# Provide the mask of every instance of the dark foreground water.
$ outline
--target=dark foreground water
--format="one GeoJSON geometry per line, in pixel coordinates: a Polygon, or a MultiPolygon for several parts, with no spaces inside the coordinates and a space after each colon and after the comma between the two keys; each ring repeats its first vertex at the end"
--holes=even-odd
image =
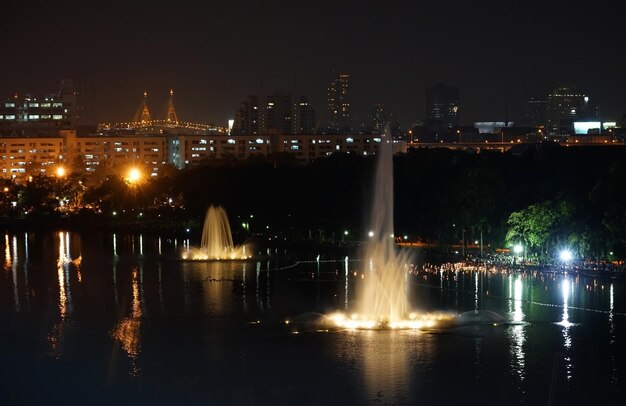
{"type": "Polygon", "coordinates": [[[189,242],[134,235],[51,233],[2,234],[0,244],[3,268],[0,277],[0,404],[271,404],[392,404],[533,405],[626,404],[626,290],[624,281],[553,274],[462,271],[432,267],[409,274],[409,295],[417,311],[448,311],[456,314],[477,309],[495,311],[511,322],[503,325],[477,325],[426,332],[402,331],[346,331],[293,333],[295,323],[283,323],[307,314],[354,310],[360,298],[356,292],[365,266],[357,257],[321,252],[272,252],[269,260],[225,263],[177,261],[177,252],[189,242]]]}

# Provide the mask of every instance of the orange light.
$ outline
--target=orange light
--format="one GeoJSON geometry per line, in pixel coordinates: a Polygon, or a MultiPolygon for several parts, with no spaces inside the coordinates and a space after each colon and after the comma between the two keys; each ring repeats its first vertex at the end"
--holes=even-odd
{"type": "Polygon", "coordinates": [[[140,180],[141,176],[141,172],[136,168],[132,168],[129,172],[127,180],[132,183],[135,183],[140,180]]]}

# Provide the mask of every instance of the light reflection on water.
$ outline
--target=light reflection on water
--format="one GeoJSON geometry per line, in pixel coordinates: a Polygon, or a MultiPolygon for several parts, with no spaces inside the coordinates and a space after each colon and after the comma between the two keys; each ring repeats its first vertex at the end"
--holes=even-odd
{"type": "Polygon", "coordinates": [[[509,275],[509,304],[510,302],[509,310],[511,317],[512,324],[510,328],[511,334],[511,354],[513,362],[513,368],[516,372],[520,380],[524,380],[525,374],[525,361],[524,344],[526,339],[525,334],[525,325],[523,324],[525,316],[523,309],[523,283],[521,275],[509,275]]]}
{"type": "Polygon", "coordinates": [[[135,376],[139,376],[141,371],[138,365],[138,359],[141,349],[141,342],[142,306],[143,295],[142,294],[142,279],[143,273],[142,268],[134,267],[132,271],[132,293],[131,314],[121,319],[111,333],[114,339],[118,341],[128,356],[130,361],[130,375],[135,376]]]}
{"type": "MultiPolygon", "coordinates": [[[[234,370],[248,371],[254,368],[246,360],[256,354],[247,341],[282,340],[285,347],[300,345],[272,322],[307,312],[351,311],[362,298],[354,297],[365,263],[340,254],[334,261],[309,261],[278,263],[278,259],[243,262],[183,262],[166,258],[177,251],[178,240],[140,236],[103,235],[101,243],[72,232],[54,233],[55,258],[50,258],[43,235],[4,234],[5,278],[0,281],[3,314],[26,315],[44,319],[47,347],[55,361],[77,355],[76,341],[87,340],[86,347],[118,347],[125,361],[111,367],[112,373],[145,378],[153,375],[161,351],[177,351],[182,358],[220,360],[224,351],[234,356],[234,370]],[[85,333],[87,325],[106,332],[109,342],[87,342],[101,333],[85,333]],[[246,331],[247,322],[259,320],[267,330],[246,331]],[[54,314],[40,310],[46,301],[53,304],[54,314]]],[[[503,314],[511,325],[453,330],[440,334],[417,332],[330,332],[330,338],[303,338],[309,343],[300,350],[312,353],[312,364],[326,362],[339,367],[338,383],[362,387],[365,402],[410,403],[434,394],[438,384],[433,379],[445,380],[446,374],[461,373],[470,388],[470,380],[485,389],[495,378],[519,399],[546,395],[551,383],[553,366],[563,381],[554,383],[556,393],[575,393],[581,379],[604,379],[615,390],[621,387],[625,368],[616,343],[624,337],[624,282],[575,278],[567,275],[469,270],[450,265],[420,269],[408,276],[407,288],[430,310],[451,311],[488,310],[503,314]],[[607,336],[596,351],[604,370],[589,373],[588,358],[575,351],[583,342],[607,336]],[[538,384],[543,393],[532,394],[538,384]]],[[[259,354],[270,351],[269,356],[280,356],[279,350],[260,349],[259,354]]],[[[223,363],[215,368],[228,368],[223,363]]]]}

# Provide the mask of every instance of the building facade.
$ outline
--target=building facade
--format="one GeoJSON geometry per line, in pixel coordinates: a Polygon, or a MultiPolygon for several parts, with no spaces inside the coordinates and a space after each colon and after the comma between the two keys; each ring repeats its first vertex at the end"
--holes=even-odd
{"type": "MultiPolygon", "coordinates": [[[[85,136],[77,135],[76,130],[61,130],[55,135],[26,135],[0,138],[0,173],[3,178],[10,178],[21,181],[36,174],[54,175],[56,170],[60,166],[89,175],[99,170],[105,173],[125,173],[130,167],[142,167],[147,176],[157,176],[163,165],[172,165],[180,169],[199,165],[214,160],[224,159],[243,160],[256,156],[268,157],[274,154],[289,154],[302,164],[336,153],[367,155],[376,154],[383,138],[379,135],[308,135],[278,134],[254,136],[233,136],[222,134],[166,133],[124,134],[108,135],[96,134],[85,136]]],[[[406,152],[406,142],[394,142],[394,152],[406,152]]]]}
{"type": "Polygon", "coordinates": [[[311,134],[315,132],[315,112],[311,104],[306,96],[300,96],[294,99],[291,94],[279,93],[268,95],[252,95],[247,97],[236,112],[231,134],[235,136],[242,135],[252,136],[274,134],[311,134]]]}
{"type": "Polygon", "coordinates": [[[53,128],[57,129],[74,127],[71,112],[71,105],[67,100],[63,100],[58,94],[50,94],[39,97],[28,94],[22,96],[16,95],[12,98],[0,103],[0,135],[8,135],[12,130],[19,129],[40,129],[53,128]]]}
{"type": "Polygon", "coordinates": [[[449,86],[442,83],[426,88],[426,97],[425,102],[427,123],[428,122],[435,127],[439,126],[443,130],[450,130],[455,127],[458,127],[460,122],[460,94],[458,86],[449,86]]]}
{"type": "Polygon", "coordinates": [[[597,118],[596,110],[590,100],[589,96],[573,87],[569,86],[559,86],[551,92],[548,96],[546,111],[547,130],[552,134],[570,134],[573,130],[573,123],[576,121],[583,121],[597,118]]]}
{"type": "Polygon", "coordinates": [[[327,88],[327,104],[326,108],[327,120],[327,127],[329,131],[339,133],[350,133],[352,130],[351,113],[350,92],[350,74],[347,72],[339,72],[333,76],[327,88]]]}

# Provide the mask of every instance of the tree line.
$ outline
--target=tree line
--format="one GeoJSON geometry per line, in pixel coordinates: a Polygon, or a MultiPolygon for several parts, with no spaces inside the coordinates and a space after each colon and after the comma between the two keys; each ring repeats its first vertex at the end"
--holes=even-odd
{"type": "MultiPolygon", "coordinates": [[[[581,258],[617,259],[626,257],[626,194],[623,184],[626,177],[626,149],[619,147],[562,147],[550,144],[536,144],[523,150],[504,153],[489,151],[474,153],[444,149],[410,149],[407,153],[395,155],[393,163],[395,232],[411,241],[420,240],[444,247],[475,241],[482,237],[485,246],[492,248],[523,244],[526,257],[549,258],[559,247],[569,247],[581,258]]],[[[77,170],[62,179],[38,175],[22,185],[6,180],[0,206],[0,214],[6,219],[28,216],[79,216],[111,220],[114,215],[121,221],[163,223],[170,227],[190,227],[199,230],[208,205],[221,205],[227,210],[235,236],[242,238],[254,233],[298,242],[312,239],[329,241],[362,240],[366,238],[371,210],[376,157],[337,153],[302,166],[286,153],[244,160],[228,159],[206,161],[203,165],[180,170],[167,165],[157,176],[132,184],[119,173],[111,173],[96,182],[77,170]]]]}

